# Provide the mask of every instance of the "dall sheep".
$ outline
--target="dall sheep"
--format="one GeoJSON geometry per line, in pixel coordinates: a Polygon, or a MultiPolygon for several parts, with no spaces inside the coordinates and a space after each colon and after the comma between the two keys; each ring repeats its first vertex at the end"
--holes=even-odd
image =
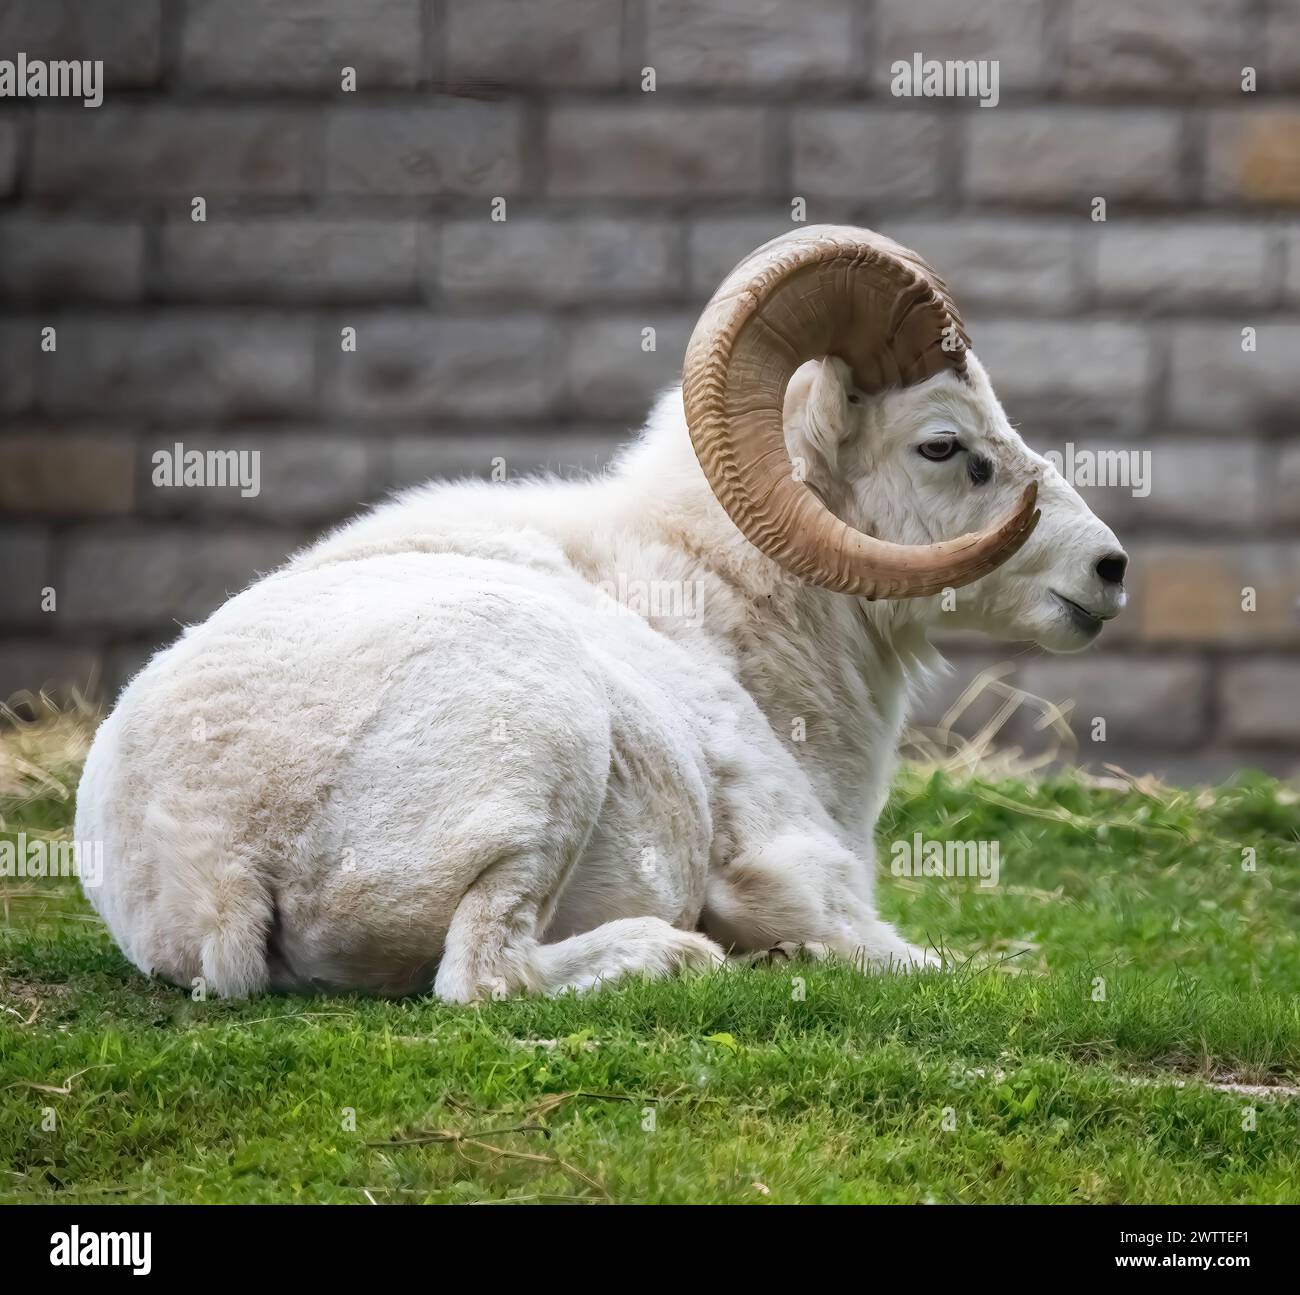
{"type": "Polygon", "coordinates": [[[789,942],[878,969],[934,963],[876,915],[873,836],[910,703],[940,662],[929,633],[959,626],[1067,652],[1085,647],[1123,604],[1124,551],[1063,478],[1012,431],[943,282],[918,255],[869,230],[815,226],[782,236],[742,260],[705,310],[687,350],[683,385],[658,399],[644,432],[613,469],[590,480],[436,484],[408,492],[345,525],[244,591],[151,660],[98,731],[79,791],[77,839],[103,842],[104,880],[88,894],[129,958],[145,972],[235,997],[270,989],[433,993],[448,1002],[591,987],[631,973],[656,976],[789,942]]]}

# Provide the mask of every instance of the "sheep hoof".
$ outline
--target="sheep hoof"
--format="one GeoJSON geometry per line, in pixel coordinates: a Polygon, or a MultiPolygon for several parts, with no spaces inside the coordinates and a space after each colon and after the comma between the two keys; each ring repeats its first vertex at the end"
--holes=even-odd
{"type": "Polygon", "coordinates": [[[769,966],[801,960],[820,960],[826,956],[826,946],[815,942],[781,941],[768,948],[740,955],[735,961],[747,966],[769,966]]]}

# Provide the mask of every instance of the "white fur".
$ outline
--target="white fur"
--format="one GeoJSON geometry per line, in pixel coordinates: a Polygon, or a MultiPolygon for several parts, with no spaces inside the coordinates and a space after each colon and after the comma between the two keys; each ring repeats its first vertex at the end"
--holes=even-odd
{"type": "Polygon", "coordinates": [[[830,506],[855,525],[896,542],[923,542],[969,531],[1008,511],[1031,476],[1039,479],[1043,522],[1020,554],[943,606],[942,596],[874,604],[798,584],[746,542],[712,496],[688,443],[678,389],[661,397],[642,437],[610,472],[591,480],[437,484],[410,492],[344,526],[240,594],[149,662],[99,731],[79,791],[77,839],[104,842],[104,885],[88,892],[129,958],[144,971],[227,995],[311,987],[394,993],[432,989],[445,1001],[588,987],[630,972],[659,975],[790,940],[877,968],[932,962],[875,915],[873,833],[911,698],[940,663],[926,636],[936,625],[962,626],[1071,651],[1092,636],[1051,591],[1110,616],[1124,596],[1092,569],[1119,545],[1071,488],[1011,430],[975,357],[968,384],[948,375],[867,401],[853,391],[841,361],[814,362],[798,372],[786,398],[787,447],[830,506]],[[971,485],[961,456],[932,464],[916,446],[945,427],[996,465],[991,483],[971,485]],[[701,597],[700,614],[629,615],[619,596],[652,583],[701,597]]]}

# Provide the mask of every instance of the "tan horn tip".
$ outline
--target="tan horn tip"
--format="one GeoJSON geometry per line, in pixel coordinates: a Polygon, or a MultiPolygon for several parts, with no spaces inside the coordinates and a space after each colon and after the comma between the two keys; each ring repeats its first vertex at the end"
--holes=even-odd
{"type": "Polygon", "coordinates": [[[1038,492],[1038,482],[1035,478],[1028,483],[1022,493],[1018,506],[1002,523],[993,527],[991,532],[999,541],[989,554],[991,561],[985,570],[992,570],[1020,549],[1035,529],[1041,517],[1041,510],[1035,506],[1038,492]]]}

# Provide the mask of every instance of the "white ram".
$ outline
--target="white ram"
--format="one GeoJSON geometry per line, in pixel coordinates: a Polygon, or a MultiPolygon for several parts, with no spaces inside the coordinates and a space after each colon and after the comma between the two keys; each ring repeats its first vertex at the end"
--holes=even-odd
{"type": "Polygon", "coordinates": [[[636,973],[658,975],[789,941],[878,968],[933,962],[876,916],[872,836],[910,702],[940,661],[927,638],[934,627],[966,627],[1063,651],[1081,649],[1122,605],[1125,558],[1113,534],[1009,425],[942,283],[916,255],[867,230],[819,226],[778,238],[741,262],[701,317],[686,358],[684,386],[661,397],[642,436],[611,471],[588,481],[437,484],[410,492],[343,527],[243,592],[154,658],[129,686],[97,735],[79,792],[77,839],[104,842],[105,880],[88,893],[130,959],[144,971],[234,996],[274,988],[433,992],[455,1003],[516,990],[553,993],[636,973]]]}

